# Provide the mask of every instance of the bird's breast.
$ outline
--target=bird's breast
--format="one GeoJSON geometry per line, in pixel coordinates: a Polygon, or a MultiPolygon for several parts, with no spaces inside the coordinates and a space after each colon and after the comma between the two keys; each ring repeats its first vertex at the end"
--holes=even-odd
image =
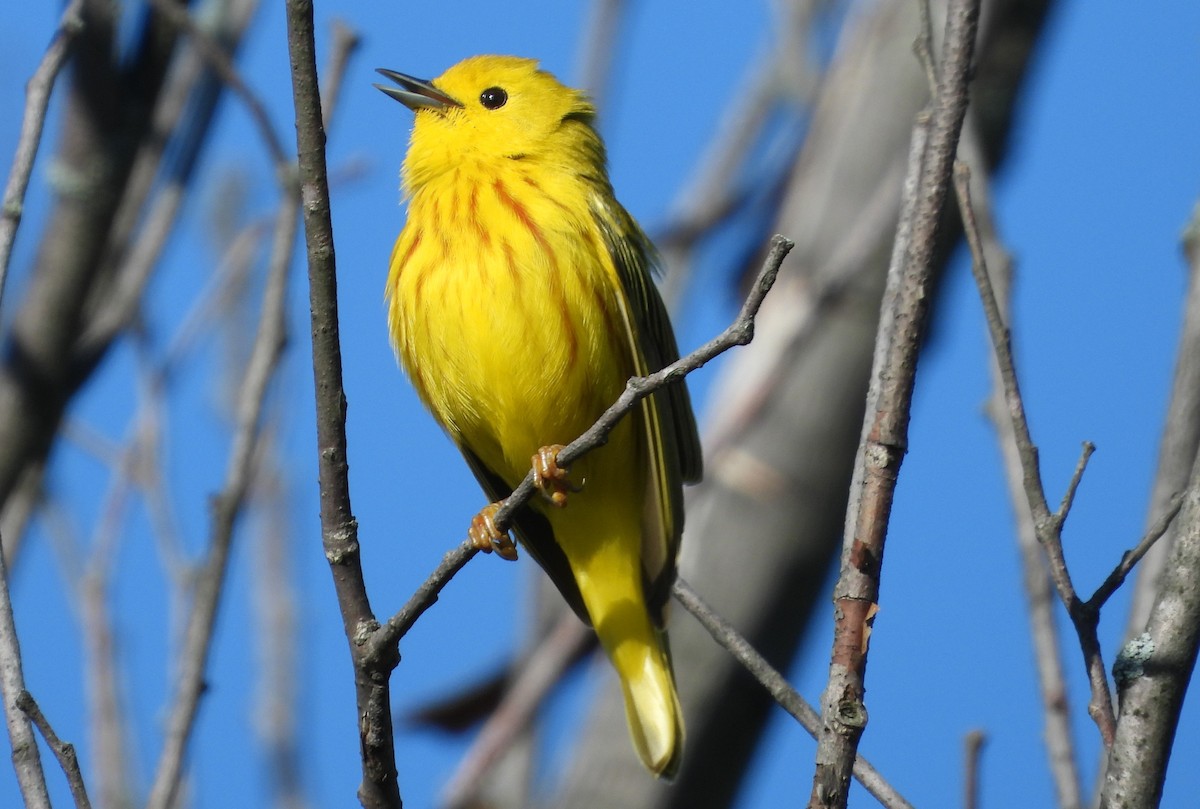
{"type": "Polygon", "coordinates": [[[410,203],[408,221],[393,254],[389,285],[392,333],[402,362],[430,409],[455,440],[473,449],[492,469],[521,477],[528,468],[530,455],[540,446],[573,440],[615,399],[634,367],[622,320],[620,283],[590,216],[584,189],[571,189],[569,178],[541,177],[530,171],[481,172],[464,167],[441,183],[417,190],[410,203]]]}

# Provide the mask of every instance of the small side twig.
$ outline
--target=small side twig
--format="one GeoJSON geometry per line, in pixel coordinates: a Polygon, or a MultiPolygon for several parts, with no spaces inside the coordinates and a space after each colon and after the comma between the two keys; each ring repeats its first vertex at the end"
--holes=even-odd
{"type": "Polygon", "coordinates": [[[1122,559],[1086,603],[1085,607],[1097,612],[1124,582],[1127,576],[1144,556],[1167,531],[1181,510],[1184,498],[1182,493],[1178,493],[1170,499],[1165,510],[1133,549],[1123,554],[1122,559]]]}
{"type": "Polygon", "coordinates": [[[66,777],[75,804],[78,809],[90,809],[91,805],[82,776],[74,746],[60,739],[32,696],[28,691],[22,691],[17,698],[17,707],[25,713],[38,729],[57,759],[66,777]]]}
{"type": "MultiPolygon", "coordinates": [[[[1092,442],[1086,440],[1082,446],[1081,454],[1058,509],[1053,515],[1054,527],[1061,532],[1063,526],[1073,504],[1079,486],[1088,463],[1096,448],[1092,442]]],[[[964,164],[958,165],[965,168],[964,164]]]]}
{"type": "MultiPolygon", "coordinates": [[[[751,673],[779,705],[793,717],[815,739],[820,728],[820,715],[787,681],[732,625],[713,610],[684,579],[677,578],[672,591],[674,598],[697,619],[710,635],[751,673]]],[[[911,805],[863,756],[857,756],[853,766],[853,777],[887,809],[912,809],[911,805]]]]}
{"type": "MultiPolygon", "coordinates": [[[[589,429],[559,452],[556,462],[565,468],[587,453],[603,445],[614,426],[641,400],[658,390],[678,381],[732,347],[749,343],[753,337],[754,321],[766,295],[773,285],[784,258],[794,245],[780,234],[772,238],[770,251],[735,321],[719,335],[682,358],[647,376],[630,378],[622,394],[589,429]]],[[[479,551],[467,541],[446,554],[442,562],[403,608],[372,634],[366,645],[367,657],[376,657],[389,653],[421,614],[431,606],[448,581],[479,551]]],[[[507,529],[515,512],[529,501],[535,492],[533,469],[502,504],[495,514],[496,525],[501,530],[507,529]]]]}

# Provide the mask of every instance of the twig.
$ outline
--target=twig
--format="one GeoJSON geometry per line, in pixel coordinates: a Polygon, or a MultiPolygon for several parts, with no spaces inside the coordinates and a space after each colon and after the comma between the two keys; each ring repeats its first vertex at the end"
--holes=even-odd
{"type": "Polygon", "coordinates": [[[438,566],[418,588],[402,608],[383,625],[382,630],[374,633],[366,647],[367,655],[373,657],[383,653],[398,642],[409,630],[418,618],[437,601],[440,593],[449,582],[480,550],[469,539],[447,552],[438,566]]]}
{"type": "MultiPolygon", "coordinates": [[[[1015,518],[1017,545],[1019,549],[1033,645],[1033,657],[1042,704],[1045,745],[1059,809],[1081,809],[1082,800],[1071,714],[1072,709],[1063,669],[1062,648],[1054,609],[1055,597],[1028,503],[1023,494],[1023,475],[1011,421],[1006,415],[1005,394],[994,355],[988,363],[993,384],[986,410],[996,432],[1015,518]]],[[[1003,321],[1010,323],[1011,260],[997,241],[985,175],[975,179],[982,191],[975,200],[959,198],[960,209],[969,217],[976,217],[982,225],[978,248],[988,262],[988,271],[1003,321]]],[[[975,164],[981,164],[983,159],[977,136],[969,122],[959,153],[975,164]]]]}
{"type": "Polygon", "coordinates": [[[1126,552],[1116,567],[1085,604],[1089,610],[1098,611],[1122,584],[1134,567],[1167,531],[1182,508],[1184,496],[1179,492],[1168,503],[1165,511],[1148,530],[1136,546],[1131,550],[1126,552]]]}
{"type": "Polygon", "coordinates": [[[90,809],[91,805],[82,776],[74,746],[61,740],[57,735],[29,691],[22,691],[17,698],[17,707],[25,713],[39,730],[57,759],[66,777],[75,804],[78,809],[90,809]]]}
{"type": "MultiPolygon", "coordinates": [[[[1060,532],[1073,504],[1077,490],[1091,456],[1095,450],[1095,445],[1089,441],[1084,441],[1082,447],[1081,454],[1058,509],[1053,516],[1053,521],[1056,529],[1060,532]]],[[[965,173],[961,182],[965,193],[969,194],[969,173],[965,173]]],[[[956,189],[960,182],[956,175],[956,189]]],[[[965,164],[959,164],[965,172],[965,164]]],[[[973,216],[973,214],[964,214],[964,216],[973,216]]],[[[982,248],[980,244],[980,250],[982,255],[982,248]]],[[[976,226],[975,235],[978,231],[976,226]]]]}
{"type": "MultiPolygon", "coordinates": [[[[773,285],[783,260],[794,244],[780,234],[772,238],[770,251],[735,321],[719,335],[685,356],[655,373],[630,379],[621,395],[588,430],[558,453],[559,466],[569,466],[585,454],[603,445],[612,429],[642,399],[691,373],[732,347],[749,343],[754,334],[754,320],[767,293],[773,285]]],[[[467,541],[446,554],[442,562],[403,608],[372,634],[366,644],[367,655],[372,658],[389,652],[424,611],[429,608],[452,576],[467,563],[478,550],[467,541]]],[[[532,470],[495,513],[495,523],[500,530],[506,530],[514,513],[528,502],[535,492],[532,470]]]]}
{"type": "MultiPolygon", "coordinates": [[[[713,610],[684,579],[677,577],[672,593],[676,600],[696,618],[715,640],[746,668],[781,707],[791,715],[815,739],[820,729],[820,715],[787,681],[732,625],[713,610]]],[[[887,809],[911,809],[911,804],[863,757],[857,755],[853,767],[853,776],[887,809]]]]}
{"type": "Polygon", "coordinates": [[[180,669],[167,726],[168,730],[147,805],[150,809],[169,809],[173,802],[203,688],[215,620],[225,581],[235,522],[244,502],[251,477],[252,463],[260,437],[261,417],[270,381],[274,377],[285,342],[285,312],[288,272],[297,225],[297,201],[289,196],[280,204],[258,331],[237,404],[236,428],[222,491],[214,500],[208,554],[199,577],[180,661],[180,669]]]}
{"type": "Polygon", "coordinates": [[[979,775],[981,755],[986,740],[986,736],[983,731],[976,729],[967,733],[964,739],[965,767],[964,790],[964,809],[979,809],[979,775]]]}
{"type": "Polygon", "coordinates": [[[1086,444],[1060,508],[1056,513],[1050,513],[1038,464],[1037,450],[1032,441],[1017,379],[1009,332],[1003,321],[989,274],[970,194],[970,169],[960,162],[955,168],[955,183],[969,246],[973,257],[972,269],[983,305],[1022,472],[1022,486],[1031,514],[1038,543],[1045,552],[1050,574],[1060,599],[1067,609],[1081,646],[1091,690],[1088,712],[1097,725],[1106,748],[1111,745],[1115,729],[1115,719],[1106,671],[1098,636],[1098,611],[1079,599],[1067,568],[1061,537],[1062,527],[1090,451],[1090,444],[1086,444]]]}
{"type": "Polygon", "coordinates": [[[82,0],[72,0],[61,16],[58,28],[38,67],[26,85],[26,102],[16,151],[5,188],[0,219],[0,303],[2,301],[16,233],[23,214],[24,200],[40,143],[51,93],[56,79],[70,52],[73,41],[84,25],[80,15],[83,4],[82,0]]]}
{"type": "Polygon", "coordinates": [[[12,752],[12,761],[26,809],[50,809],[50,802],[37,743],[28,717],[19,710],[17,703],[19,696],[26,691],[20,650],[8,585],[8,571],[2,555],[0,553],[0,691],[12,752]]]}
{"type": "MultiPolygon", "coordinates": [[[[937,229],[951,186],[952,165],[967,106],[969,80],[979,16],[979,0],[953,0],[948,10],[941,75],[928,125],[928,139],[919,159],[920,177],[915,196],[906,200],[912,230],[904,250],[902,260],[889,270],[896,291],[890,324],[886,309],[882,314],[872,385],[849,507],[840,576],[834,591],[835,631],[828,683],[822,697],[822,720],[809,807],[845,808],[851,769],[867,719],[863,698],[870,624],[877,606],[885,540],[899,468],[907,447],[907,430],[919,348],[924,330],[937,229]]],[[[922,127],[918,122],[913,140],[919,140],[922,127]]]]}

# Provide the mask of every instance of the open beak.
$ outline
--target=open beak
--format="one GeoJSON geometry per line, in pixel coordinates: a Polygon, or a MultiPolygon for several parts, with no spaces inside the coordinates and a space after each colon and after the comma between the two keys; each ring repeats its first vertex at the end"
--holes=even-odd
{"type": "Polygon", "coordinates": [[[397,84],[400,88],[374,84],[375,87],[415,112],[421,109],[429,109],[440,112],[444,112],[451,108],[462,108],[462,104],[439,90],[430,82],[387,69],[377,69],[378,73],[397,84]]]}

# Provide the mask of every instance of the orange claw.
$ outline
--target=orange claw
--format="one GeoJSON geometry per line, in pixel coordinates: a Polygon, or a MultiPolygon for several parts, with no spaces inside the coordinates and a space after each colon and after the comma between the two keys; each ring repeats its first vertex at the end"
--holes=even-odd
{"type": "Polygon", "coordinates": [[[531,460],[535,474],[534,483],[543,496],[555,506],[560,508],[566,505],[569,492],[581,492],[581,488],[571,483],[568,477],[568,468],[558,466],[557,455],[564,449],[563,445],[554,444],[540,448],[531,460]]]}
{"type": "Polygon", "coordinates": [[[508,533],[499,530],[495,520],[495,516],[501,504],[497,503],[492,503],[481,510],[472,520],[468,533],[468,538],[476,548],[486,553],[494,551],[502,558],[509,561],[514,561],[518,558],[517,549],[508,533]]]}

